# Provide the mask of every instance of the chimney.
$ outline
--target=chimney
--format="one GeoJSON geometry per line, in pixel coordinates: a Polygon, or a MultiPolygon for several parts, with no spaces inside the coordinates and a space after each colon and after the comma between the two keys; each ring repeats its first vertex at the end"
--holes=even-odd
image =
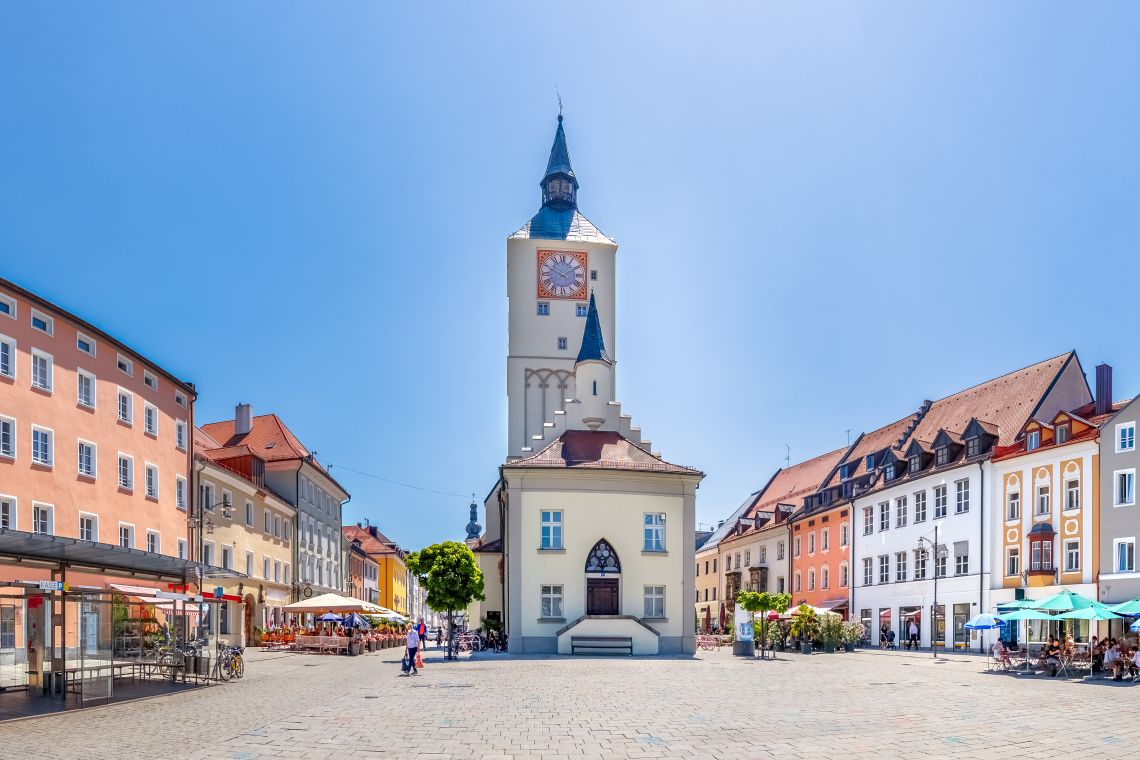
{"type": "Polygon", "coordinates": [[[1104,362],[1096,366],[1096,385],[1095,414],[1100,415],[1106,414],[1111,410],[1112,404],[1112,367],[1104,362]]]}
{"type": "Polygon", "coordinates": [[[244,435],[251,432],[252,422],[252,410],[250,404],[240,403],[235,406],[235,435],[244,435]]]}

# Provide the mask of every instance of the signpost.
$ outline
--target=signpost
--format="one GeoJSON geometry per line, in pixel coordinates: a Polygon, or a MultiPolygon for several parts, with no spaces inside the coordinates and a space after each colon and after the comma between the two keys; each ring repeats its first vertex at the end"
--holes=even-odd
{"type": "Polygon", "coordinates": [[[734,634],[733,655],[755,657],[754,645],[754,627],[753,623],[754,617],[753,613],[745,609],[737,602],[734,611],[734,634]]]}

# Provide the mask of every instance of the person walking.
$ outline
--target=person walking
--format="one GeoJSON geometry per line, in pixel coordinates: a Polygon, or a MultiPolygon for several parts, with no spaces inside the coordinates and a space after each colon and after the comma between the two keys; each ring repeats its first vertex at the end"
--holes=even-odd
{"type": "Polygon", "coordinates": [[[427,627],[422,617],[420,617],[416,629],[417,634],[420,644],[420,648],[417,653],[416,668],[423,668],[422,652],[427,647],[427,627]]]}
{"type": "Polygon", "coordinates": [[[912,617],[909,627],[909,632],[908,649],[912,649],[917,650],[919,647],[919,629],[914,619],[912,617]]]}
{"type": "Polygon", "coordinates": [[[416,659],[419,648],[419,636],[414,625],[408,625],[406,640],[407,653],[403,670],[402,675],[415,675],[419,673],[416,667],[416,659]]]}

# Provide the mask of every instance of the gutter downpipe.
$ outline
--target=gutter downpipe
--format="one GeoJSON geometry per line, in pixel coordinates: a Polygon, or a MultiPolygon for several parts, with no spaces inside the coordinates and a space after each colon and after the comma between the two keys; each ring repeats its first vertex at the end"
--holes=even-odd
{"type": "MultiPolygon", "coordinates": [[[[509,622],[510,618],[509,614],[510,610],[508,596],[506,592],[506,578],[509,571],[508,566],[507,536],[506,507],[504,492],[506,484],[503,474],[503,467],[499,466],[500,477],[499,484],[498,504],[500,523],[501,554],[503,565],[500,581],[503,610],[503,621],[504,629],[509,635],[510,627],[509,622]]],[[[508,634],[507,645],[509,651],[510,646],[508,634]]]]}
{"type": "MultiPolygon", "coordinates": [[[[985,582],[984,568],[985,564],[984,538],[985,534],[985,493],[984,466],[985,460],[978,461],[980,480],[980,512],[979,553],[980,557],[979,574],[979,614],[985,612],[984,600],[985,582]]],[[[985,652],[983,637],[979,634],[979,652],[985,652]]]]}
{"type": "Polygon", "coordinates": [[[294,532],[294,543],[295,547],[294,556],[294,570],[293,577],[296,584],[293,601],[296,602],[300,601],[300,593],[301,583],[299,573],[301,567],[299,530],[300,524],[301,507],[300,472],[304,464],[304,459],[299,459],[299,465],[295,473],[295,510],[298,516],[298,523],[294,532]]]}

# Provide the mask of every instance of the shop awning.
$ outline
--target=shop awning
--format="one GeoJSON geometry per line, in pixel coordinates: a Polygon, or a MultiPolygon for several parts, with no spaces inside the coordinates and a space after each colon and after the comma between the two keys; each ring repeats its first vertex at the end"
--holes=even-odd
{"type": "Polygon", "coordinates": [[[173,605],[173,600],[156,597],[155,593],[158,589],[147,587],[122,584],[108,583],[108,588],[129,596],[133,597],[136,601],[157,606],[169,606],[173,605]]]}
{"type": "Polygon", "coordinates": [[[72,538],[0,528],[0,563],[5,559],[16,559],[57,565],[62,564],[74,569],[129,575],[135,574],[170,580],[196,579],[199,567],[205,577],[221,577],[246,578],[244,574],[183,559],[115,545],[72,538]]]}

